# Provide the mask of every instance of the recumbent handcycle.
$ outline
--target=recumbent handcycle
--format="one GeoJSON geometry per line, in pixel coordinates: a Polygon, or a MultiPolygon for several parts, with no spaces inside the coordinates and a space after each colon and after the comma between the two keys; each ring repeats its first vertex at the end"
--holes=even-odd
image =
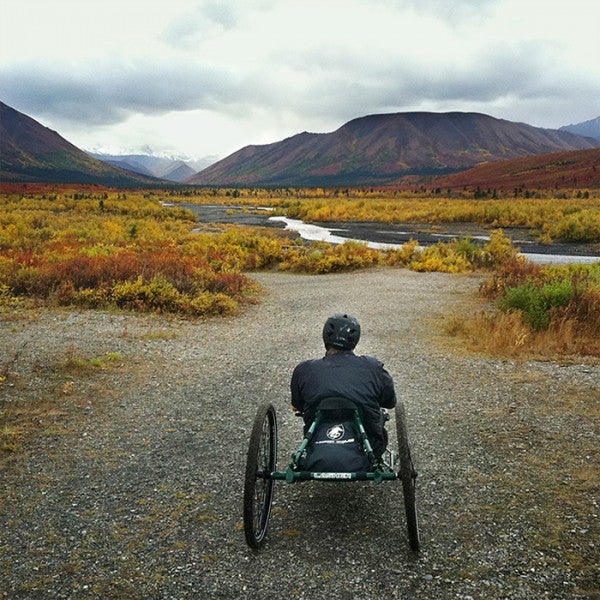
{"type": "Polygon", "coordinates": [[[405,408],[402,402],[397,402],[395,409],[397,452],[388,446],[380,460],[376,457],[364,426],[360,407],[345,398],[326,398],[319,403],[313,420],[305,429],[304,437],[284,472],[277,470],[277,421],[275,409],[271,403],[264,403],[258,409],[254,422],[248,447],[244,486],[243,517],[246,542],[251,548],[259,548],[264,544],[270,519],[275,481],[281,480],[291,484],[301,481],[371,481],[377,484],[388,481],[401,481],[403,492],[409,545],[414,552],[420,549],[420,539],[416,501],[416,482],[417,474],[413,464],[408,438],[405,408]]]}

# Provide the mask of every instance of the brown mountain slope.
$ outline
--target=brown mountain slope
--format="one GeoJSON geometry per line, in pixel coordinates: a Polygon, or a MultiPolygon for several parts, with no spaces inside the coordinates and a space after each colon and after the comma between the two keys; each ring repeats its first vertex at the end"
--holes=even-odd
{"type": "Polygon", "coordinates": [[[530,189],[589,188],[600,188],[600,149],[582,150],[552,153],[479,165],[469,170],[436,179],[433,186],[445,188],[494,188],[498,190],[509,190],[519,187],[530,189]]]}
{"type": "Polygon", "coordinates": [[[107,164],[90,156],[63,138],[56,132],[42,125],[30,117],[0,102],[0,181],[6,182],[87,183],[122,186],[141,185],[156,185],[160,180],[139,175],[107,164]]]}
{"type": "Polygon", "coordinates": [[[537,128],[521,123],[514,123],[478,113],[416,113],[377,114],[350,121],[334,132],[326,134],[302,133],[273,144],[245,147],[190,178],[189,183],[205,185],[295,186],[308,185],[373,185],[391,183],[404,176],[412,174],[423,175],[442,174],[467,169],[484,161],[494,161],[561,150],[585,149],[600,146],[600,142],[567,132],[537,128]]]}

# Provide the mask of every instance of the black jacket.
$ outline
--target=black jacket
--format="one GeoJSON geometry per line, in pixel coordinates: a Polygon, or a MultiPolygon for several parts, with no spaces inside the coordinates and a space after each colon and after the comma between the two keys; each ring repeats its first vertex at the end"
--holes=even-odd
{"type": "Polygon", "coordinates": [[[351,351],[343,351],[315,359],[302,362],[293,371],[291,382],[291,402],[294,407],[304,413],[304,421],[308,424],[313,420],[318,402],[324,398],[337,397],[347,398],[362,408],[365,429],[377,454],[383,451],[384,442],[383,423],[380,407],[393,408],[397,402],[392,378],[378,359],[368,356],[357,356],[351,351]]]}

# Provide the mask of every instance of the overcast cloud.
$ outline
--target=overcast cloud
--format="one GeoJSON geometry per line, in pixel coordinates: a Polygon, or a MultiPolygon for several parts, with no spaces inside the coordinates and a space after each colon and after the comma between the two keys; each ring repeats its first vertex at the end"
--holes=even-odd
{"type": "Polygon", "coordinates": [[[83,149],[127,153],[150,149],[161,154],[222,157],[246,145],[275,142],[301,131],[330,132],[356,117],[375,113],[419,110],[483,112],[501,118],[554,128],[600,116],[600,0],[46,0],[4,0],[0,6],[0,100],[44,123],[83,149]]]}

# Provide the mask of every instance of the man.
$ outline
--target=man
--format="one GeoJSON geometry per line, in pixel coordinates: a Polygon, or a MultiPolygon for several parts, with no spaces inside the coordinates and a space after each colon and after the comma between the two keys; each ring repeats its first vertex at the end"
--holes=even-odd
{"type": "Polygon", "coordinates": [[[376,457],[380,458],[387,444],[387,433],[384,427],[384,417],[380,408],[394,408],[396,401],[393,379],[384,368],[382,362],[372,356],[357,356],[353,351],[360,338],[360,325],[355,318],[347,314],[335,314],[326,320],[323,330],[323,336],[326,352],[323,358],[304,361],[297,365],[293,372],[291,382],[291,402],[294,409],[303,413],[305,425],[309,426],[315,415],[318,403],[325,398],[340,397],[350,400],[362,409],[364,425],[376,457]]]}

